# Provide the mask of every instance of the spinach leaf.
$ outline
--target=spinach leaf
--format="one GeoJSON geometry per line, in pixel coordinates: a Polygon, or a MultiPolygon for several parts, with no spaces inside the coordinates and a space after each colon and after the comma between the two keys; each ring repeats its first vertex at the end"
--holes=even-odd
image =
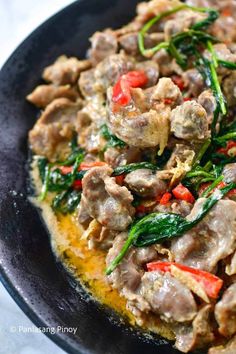
{"type": "Polygon", "coordinates": [[[140,162],[138,163],[133,163],[126,165],[119,166],[115,168],[113,172],[113,176],[118,176],[124,174],[126,174],[139,169],[149,169],[155,171],[159,168],[155,165],[148,162],[140,162]]]}
{"type": "Polygon", "coordinates": [[[52,202],[52,207],[54,211],[59,212],[65,214],[74,212],[74,211],[79,204],[80,202],[81,196],[81,192],[76,190],[70,189],[65,191],[61,193],[56,195],[52,202]]]}
{"type": "Polygon", "coordinates": [[[124,148],[126,145],[126,143],[121,140],[111,133],[106,124],[103,124],[101,128],[101,133],[104,138],[108,141],[103,150],[104,151],[109,147],[117,147],[124,148]]]}

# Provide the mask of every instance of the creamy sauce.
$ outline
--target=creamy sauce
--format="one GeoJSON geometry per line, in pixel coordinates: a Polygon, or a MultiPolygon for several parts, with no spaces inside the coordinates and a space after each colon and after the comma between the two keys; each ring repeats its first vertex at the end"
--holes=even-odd
{"type": "MultiPolygon", "coordinates": [[[[117,290],[111,288],[104,274],[106,251],[95,249],[88,249],[86,240],[81,237],[84,231],[82,227],[76,220],[75,216],[71,215],[56,215],[52,210],[50,206],[51,199],[49,194],[47,200],[40,202],[34,198],[31,198],[34,204],[42,210],[42,215],[50,234],[52,247],[57,257],[61,260],[64,265],[82,285],[90,291],[95,299],[115,310],[118,314],[127,319],[130,324],[135,325],[136,320],[132,313],[126,309],[126,299],[119,295],[117,290]]],[[[157,316],[148,315],[148,319],[142,327],[148,330],[159,334],[168,339],[174,339],[173,333],[166,324],[161,321],[157,316]]],[[[32,179],[37,195],[41,185],[36,165],[33,161],[31,175],[32,179]]]]}

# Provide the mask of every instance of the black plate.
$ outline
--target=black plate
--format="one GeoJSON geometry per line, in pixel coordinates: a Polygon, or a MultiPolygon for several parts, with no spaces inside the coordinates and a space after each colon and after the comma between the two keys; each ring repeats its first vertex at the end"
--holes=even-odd
{"type": "Polygon", "coordinates": [[[11,295],[21,308],[37,326],[63,327],[78,327],[76,335],[61,333],[48,336],[69,353],[134,354],[144,353],[167,354],[177,353],[171,346],[158,338],[148,340],[137,331],[124,324],[120,323],[117,317],[109,310],[89,299],[81,288],[79,293],[75,290],[76,284],[56,261],[51,251],[48,233],[37,211],[27,200],[27,171],[26,167],[27,153],[27,132],[35,123],[36,110],[25,101],[25,96],[40,82],[39,78],[43,68],[54,60],[61,54],[74,55],[83,58],[89,44],[88,38],[95,31],[109,26],[118,27],[126,23],[134,14],[134,10],[138,0],[85,0],[74,3],[50,19],[31,34],[12,55],[0,72],[0,150],[1,154],[0,203],[0,266],[1,280],[11,295]]]}

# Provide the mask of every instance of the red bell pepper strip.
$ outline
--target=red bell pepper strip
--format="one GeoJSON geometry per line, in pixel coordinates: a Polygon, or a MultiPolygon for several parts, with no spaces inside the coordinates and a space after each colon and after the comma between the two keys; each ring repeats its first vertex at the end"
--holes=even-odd
{"type": "Polygon", "coordinates": [[[168,192],[164,193],[159,202],[161,205],[165,205],[168,204],[168,203],[172,197],[172,194],[168,192]]]}
{"type": "MultiPolygon", "coordinates": [[[[233,148],[235,148],[236,148],[236,143],[236,141],[231,141],[233,140],[229,141],[228,140],[226,147],[223,147],[217,150],[217,153],[222,154],[226,156],[229,156],[229,151],[233,148]]],[[[235,151],[236,153],[236,149],[235,149],[235,151]]]]}
{"type": "Polygon", "coordinates": [[[131,100],[131,95],[130,88],[135,88],[144,86],[147,82],[148,80],[147,76],[143,70],[139,70],[141,71],[131,71],[126,74],[122,75],[113,88],[113,93],[112,98],[113,102],[118,104],[122,106],[125,106],[129,104],[131,100]]]}
{"type": "Polygon", "coordinates": [[[121,77],[118,81],[113,88],[113,94],[112,98],[113,102],[114,102],[122,106],[125,106],[129,104],[131,100],[130,86],[128,82],[125,78],[121,77]]]}
{"type": "Polygon", "coordinates": [[[183,91],[185,87],[185,84],[183,80],[180,76],[176,75],[173,75],[171,78],[172,80],[175,84],[176,85],[179,87],[180,91],[183,91]]]}
{"type": "Polygon", "coordinates": [[[183,200],[185,201],[193,204],[195,200],[195,199],[191,192],[184,186],[181,183],[175,187],[172,191],[172,192],[176,199],[183,200]]]}
{"type": "Polygon", "coordinates": [[[74,189],[78,189],[78,190],[82,189],[82,180],[75,180],[73,184],[74,189]]]}
{"type": "Polygon", "coordinates": [[[115,177],[116,181],[117,184],[122,185],[124,181],[125,175],[123,174],[115,177]]]}
{"type": "Polygon", "coordinates": [[[131,71],[124,75],[123,76],[127,82],[128,82],[130,87],[135,88],[145,86],[148,81],[148,79],[146,73],[142,70],[138,70],[140,71],[131,71]]]}
{"type": "MultiPolygon", "coordinates": [[[[98,167],[107,165],[108,164],[102,161],[96,161],[94,162],[88,163],[82,162],[79,167],[78,170],[79,171],[83,171],[88,170],[93,167],[98,167]]],[[[62,174],[67,174],[72,172],[73,168],[73,166],[60,166],[59,168],[62,174]]]]}
{"type": "Polygon", "coordinates": [[[72,166],[60,166],[59,168],[62,174],[64,175],[68,174],[72,172],[73,168],[72,166]]]}
{"type": "Polygon", "coordinates": [[[218,296],[219,292],[222,287],[223,283],[222,279],[208,272],[193,268],[180,264],[173,262],[152,262],[147,264],[147,267],[148,271],[154,271],[171,272],[171,266],[173,265],[179,269],[187,273],[191,274],[191,275],[204,289],[207,295],[212,298],[216,299],[218,296]]]}
{"type": "Polygon", "coordinates": [[[165,98],[164,100],[164,104],[169,105],[171,105],[174,101],[173,100],[169,98],[165,98]]]}
{"type": "Polygon", "coordinates": [[[94,167],[99,167],[108,165],[106,164],[108,163],[101,161],[93,161],[95,162],[85,163],[87,162],[82,162],[79,167],[79,171],[82,171],[90,169],[94,167]]]}

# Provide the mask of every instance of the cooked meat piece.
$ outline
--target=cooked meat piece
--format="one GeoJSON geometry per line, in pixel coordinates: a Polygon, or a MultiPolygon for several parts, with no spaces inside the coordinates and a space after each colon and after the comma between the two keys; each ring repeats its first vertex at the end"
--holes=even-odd
{"type": "Polygon", "coordinates": [[[220,40],[229,42],[233,41],[234,43],[236,40],[236,20],[235,22],[236,16],[235,17],[236,9],[236,4],[234,0],[229,0],[231,1],[225,1],[226,7],[225,5],[225,10],[230,12],[233,16],[222,16],[212,25],[211,29],[211,33],[216,36],[220,40]]]}
{"type": "Polygon", "coordinates": [[[127,174],[127,175],[124,180],[125,184],[127,185],[130,190],[141,196],[146,197],[154,197],[164,193],[165,192],[167,188],[167,184],[162,180],[154,173],[151,170],[147,169],[139,169],[127,174]]]}
{"type": "Polygon", "coordinates": [[[78,131],[79,135],[78,136],[78,144],[88,152],[94,154],[94,153],[98,153],[104,148],[106,144],[106,140],[102,137],[100,128],[98,128],[96,124],[92,122],[92,124],[85,128],[81,131],[78,131]]]}
{"type": "MultiPolygon", "coordinates": [[[[138,107],[133,100],[131,104],[127,106],[120,106],[112,102],[112,89],[108,89],[108,124],[111,131],[118,137],[130,146],[135,146],[140,148],[160,146],[160,150],[162,153],[167,143],[169,132],[169,126],[170,108],[161,104],[152,109],[145,111],[142,110],[149,104],[145,100],[141,100],[138,107]]],[[[140,92],[141,89],[133,89],[131,93],[133,94],[135,91],[140,92]]]]}
{"type": "Polygon", "coordinates": [[[92,220],[92,219],[88,213],[86,204],[84,202],[82,197],[78,207],[77,212],[77,218],[79,223],[86,228],[90,225],[89,224],[92,220]]]}
{"type": "Polygon", "coordinates": [[[28,101],[29,101],[35,105],[40,108],[44,108],[55,99],[58,98],[64,97],[74,101],[78,98],[78,92],[77,92],[69,85],[62,86],[46,85],[38,85],[33,91],[33,92],[26,97],[28,101]]]}
{"type": "Polygon", "coordinates": [[[214,112],[216,109],[217,105],[216,100],[211,90],[206,90],[202,92],[198,98],[198,103],[205,109],[207,114],[208,124],[211,124],[213,120],[214,112]]]}
{"type": "Polygon", "coordinates": [[[165,41],[169,41],[173,35],[175,35],[179,33],[184,32],[187,30],[197,22],[198,22],[206,18],[206,15],[196,12],[189,10],[185,10],[187,11],[182,11],[176,14],[174,19],[173,19],[166,21],[165,26],[164,24],[165,41]]]}
{"type": "MultiPolygon", "coordinates": [[[[123,291],[122,290],[125,285],[129,289],[134,291],[140,285],[141,277],[138,270],[137,270],[132,258],[134,253],[130,251],[125,257],[118,267],[107,277],[110,284],[111,283],[113,288],[123,291]]],[[[106,262],[107,268],[120,252],[123,246],[125,241],[128,237],[127,232],[121,232],[115,239],[112,246],[108,252],[106,259],[106,262]]]]}
{"type": "MultiPolygon", "coordinates": [[[[125,291],[129,290],[134,292],[139,286],[141,281],[141,277],[144,271],[142,266],[147,263],[153,260],[157,257],[157,253],[153,247],[147,247],[143,248],[131,248],[122,261],[114,271],[108,276],[108,280],[112,285],[115,288],[122,292],[125,297],[125,291]]],[[[106,258],[106,263],[108,267],[111,263],[120,252],[128,236],[127,232],[123,232],[118,235],[115,239],[112,246],[109,251],[106,258]]]]}
{"type": "Polygon", "coordinates": [[[137,64],[136,65],[136,69],[139,70],[144,70],[145,74],[146,73],[148,80],[146,87],[150,87],[155,86],[159,77],[159,69],[158,64],[154,61],[150,60],[146,60],[148,61],[141,62],[137,64]]]}
{"type": "Polygon", "coordinates": [[[89,58],[94,66],[95,66],[101,61],[107,57],[112,54],[114,54],[117,52],[118,48],[117,38],[113,31],[109,29],[106,30],[102,32],[95,32],[90,39],[91,44],[91,48],[88,53],[89,58]]]}
{"type": "Polygon", "coordinates": [[[67,57],[63,55],[58,58],[53,64],[45,68],[43,72],[43,79],[56,85],[61,85],[72,84],[76,83],[80,73],[85,70],[89,69],[91,65],[89,60],[78,60],[78,59],[74,57],[68,58],[67,57]]]}
{"type": "Polygon", "coordinates": [[[190,351],[204,347],[210,343],[214,340],[214,336],[212,328],[209,317],[211,310],[211,305],[206,305],[202,307],[193,321],[191,326],[189,325],[179,325],[174,328],[174,331],[176,335],[176,340],[175,344],[176,348],[182,352],[186,353],[190,351]]]}
{"type": "Polygon", "coordinates": [[[193,206],[192,204],[182,200],[172,200],[171,202],[166,205],[157,204],[157,205],[154,209],[154,211],[158,212],[162,212],[173,213],[181,215],[184,217],[185,217],[190,214],[191,211],[193,206]]]}
{"type": "Polygon", "coordinates": [[[194,101],[187,101],[173,110],[171,113],[170,122],[171,120],[171,130],[175,137],[184,139],[189,140],[199,140],[207,138],[208,134],[208,127],[207,114],[204,108],[198,103],[194,101]]]}
{"type": "Polygon", "coordinates": [[[153,312],[161,316],[162,319],[168,322],[176,321],[177,322],[182,322],[191,321],[196,316],[197,310],[197,306],[191,291],[168,273],[164,273],[156,271],[146,272],[142,277],[140,294],[147,300],[150,305],[153,312]]]}
{"type": "Polygon", "coordinates": [[[103,166],[105,167],[94,167],[86,173],[82,181],[83,190],[82,197],[83,202],[87,207],[88,214],[95,219],[101,224],[109,229],[120,231],[125,230],[132,221],[132,217],[135,211],[131,204],[133,200],[133,197],[126,187],[122,187],[116,184],[115,178],[110,177],[113,171],[110,167],[103,166]]]}
{"type": "Polygon", "coordinates": [[[226,265],[226,274],[231,276],[232,275],[236,275],[236,251],[235,251],[230,260],[230,263],[226,265]]]}
{"type": "Polygon", "coordinates": [[[234,283],[225,291],[223,295],[221,300],[216,304],[215,309],[215,317],[219,326],[219,331],[223,336],[227,337],[231,336],[236,333],[236,283],[234,283]]]}
{"type": "Polygon", "coordinates": [[[78,83],[79,89],[82,94],[85,97],[83,98],[93,97],[99,93],[103,92],[99,86],[98,88],[94,74],[95,73],[95,69],[91,69],[81,73],[78,83]]]}
{"type": "Polygon", "coordinates": [[[126,53],[130,55],[135,56],[139,54],[138,41],[138,33],[134,33],[128,33],[123,35],[119,38],[119,42],[120,46],[124,49],[126,53]]]}
{"type": "MultiPolygon", "coordinates": [[[[127,54],[134,56],[138,56],[140,55],[140,51],[138,45],[138,33],[136,32],[132,32],[123,35],[119,38],[119,42],[120,46],[124,49],[127,54]]],[[[154,46],[158,43],[164,41],[164,34],[160,32],[161,33],[151,33],[146,35],[144,39],[144,42],[145,48],[150,48],[154,46]]]]}
{"type": "MultiPolygon", "coordinates": [[[[185,264],[191,267],[213,272],[215,271],[218,262],[233,253],[235,249],[236,233],[236,202],[229,200],[220,200],[211,210],[203,220],[195,227],[180,237],[171,241],[171,250],[175,257],[175,261],[179,263],[185,264]]],[[[204,198],[199,198],[195,204],[190,214],[187,218],[190,221],[194,219],[198,214],[205,200],[204,198]]]]}
{"type": "Polygon", "coordinates": [[[76,128],[76,130],[78,133],[79,134],[85,129],[89,126],[90,126],[92,122],[91,119],[88,114],[80,110],[77,115],[76,128]]]}
{"type": "Polygon", "coordinates": [[[92,100],[88,100],[86,104],[83,108],[78,114],[77,119],[77,123],[76,127],[78,132],[78,141],[80,145],[84,148],[90,153],[97,153],[102,150],[106,146],[106,142],[105,138],[101,134],[101,126],[105,123],[106,119],[106,111],[104,103],[104,99],[102,95],[95,95],[92,100]]]}
{"type": "Polygon", "coordinates": [[[229,73],[231,74],[225,78],[222,83],[223,92],[225,96],[227,103],[229,106],[230,107],[234,107],[236,104],[236,72],[234,71],[229,73]]]}
{"type": "Polygon", "coordinates": [[[99,128],[106,122],[106,112],[105,101],[103,95],[95,95],[92,100],[88,100],[81,111],[83,113],[87,114],[92,122],[99,128]]]}
{"type": "Polygon", "coordinates": [[[197,69],[189,69],[183,73],[183,77],[184,83],[186,87],[188,90],[188,95],[197,98],[205,88],[205,84],[203,79],[202,76],[197,69]]]}
{"type": "Polygon", "coordinates": [[[134,63],[132,58],[127,56],[123,53],[118,53],[120,54],[114,54],[107,57],[96,66],[94,74],[95,78],[97,81],[98,85],[100,85],[101,89],[105,90],[109,87],[114,85],[122,75],[134,69],[134,63]]]}
{"type": "Polygon", "coordinates": [[[29,133],[29,139],[31,147],[34,152],[35,153],[46,157],[50,160],[55,160],[57,152],[56,149],[59,144],[70,139],[75,128],[77,118],[77,114],[82,105],[80,101],[75,102],[75,103],[65,98],[58,98],[51,102],[46,108],[44,112],[43,112],[31,131],[29,133]]]}
{"type": "Polygon", "coordinates": [[[227,346],[221,346],[213,347],[209,349],[208,354],[235,354],[236,352],[236,336],[225,345],[227,346]]]}
{"type": "Polygon", "coordinates": [[[104,161],[106,162],[113,167],[117,167],[117,166],[129,164],[134,162],[138,162],[141,160],[141,156],[140,149],[139,149],[135,147],[128,147],[128,146],[122,149],[121,149],[113,147],[110,147],[105,151],[104,156],[104,161]]]}
{"type": "Polygon", "coordinates": [[[175,72],[173,64],[173,59],[165,49],[162,49],[155,53],[152,59],[154,61],[156,61],[159,66],[159,70],[161,75],[165,77],[165,76],[169,76],[175,72]]]}
{"type": "Polygon", "coordinates": [[[153,90],[153,92],[151,96],[151,100],[155,102],[156,101],[163,102],[166,104],[172,106],[170,107],[175,107],[181,104],[183,100],[183,98],[180,90],[177,85],[175,85],[173,81],[169,78],[161,78],[156,86],[153,90]]]}
{"type": "Polygon", "coordinates": [[[236,183],[236,163],[229,163],[231,164],[226,164],[224,168],[222,173],[224,177],[224,182],[229,183],[236,183]]]}

